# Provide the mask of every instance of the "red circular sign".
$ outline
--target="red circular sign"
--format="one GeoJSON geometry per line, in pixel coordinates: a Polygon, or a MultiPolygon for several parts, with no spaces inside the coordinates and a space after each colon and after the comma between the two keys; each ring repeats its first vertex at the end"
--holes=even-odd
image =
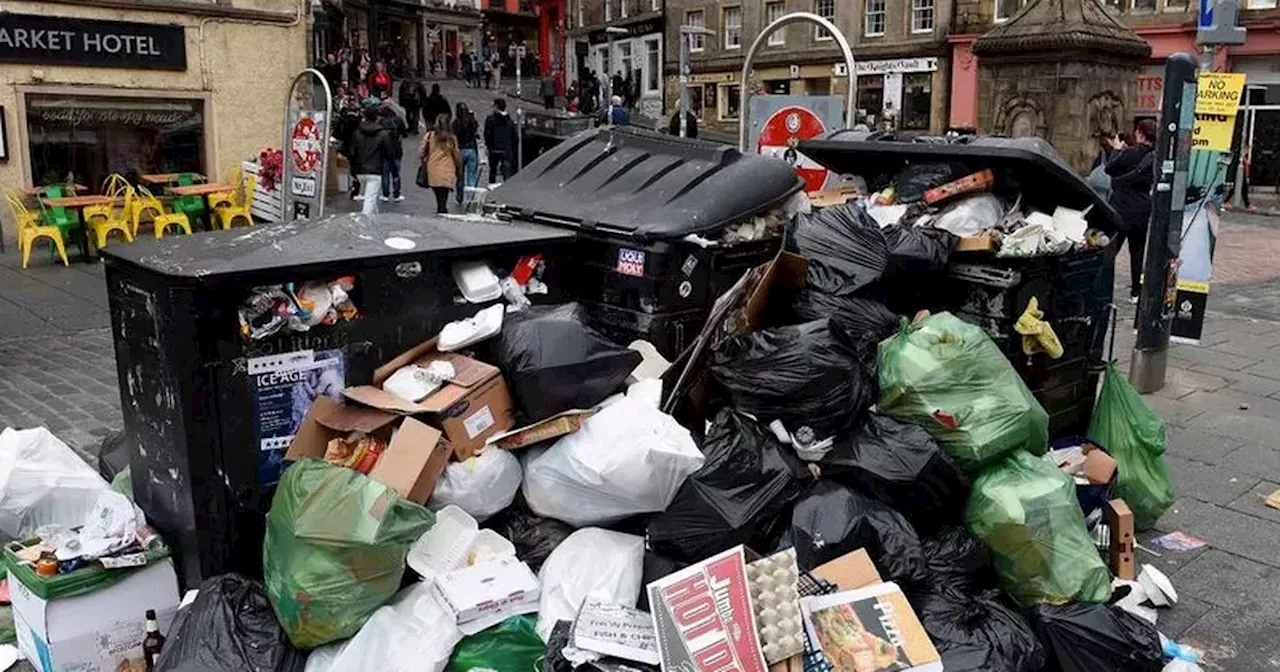
{"type": "Polygon", "coordinates": [[[301,174],[309,174],[313,172],[320,166],[323,156],[323,139],[320,134],[320,127],[309,117],[303,117],[294,126],[291,135],[291,153],[295,171],[301,174]]]}
{"type": "Polygon", "coordinates": [[[821,190],[827,178],[829,171],[797,151],[796,145],[799,141],[822,136],[826,131],[825,125],[819,117],[808,109],[797,106],[787,106],[772,114],[764,124],[757,141],[757,153],[775,156],[791,163],[805,183],[805,190],[811,192],[821,190]]]}

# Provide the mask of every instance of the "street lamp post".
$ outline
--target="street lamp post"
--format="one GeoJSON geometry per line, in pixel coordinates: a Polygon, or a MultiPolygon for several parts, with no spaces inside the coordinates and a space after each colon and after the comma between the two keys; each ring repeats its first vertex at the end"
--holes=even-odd
{"type": "Polygon", "coordinates": [[[605,56],[604,69],[604,86],[607,109],[606,124],[612,127],[613,96],[611,70],[615,35],[619,34],[624,35],[628,34],[626,29],[615,26],[610,26],[605,29],[607,40],[607,51],[605,56]]]}
{"type": "Polygon", "coordinates": [[[523,119],[522,96],[522,62],[527,50],[522,42],[514,48],[516,68],[516,113],[517,135],[517,172],[523,168],[523,119]]]}
{"type": "Polygon", "coordinates": [[[687,120],[689,103],[688,96],[689,81],[691,73],[691,58],[692,40],[695,35],[715,35],[714,31],[700,26],[680,25],[679,82],[679,137],[684,138],[688,136],[687,120]]]}

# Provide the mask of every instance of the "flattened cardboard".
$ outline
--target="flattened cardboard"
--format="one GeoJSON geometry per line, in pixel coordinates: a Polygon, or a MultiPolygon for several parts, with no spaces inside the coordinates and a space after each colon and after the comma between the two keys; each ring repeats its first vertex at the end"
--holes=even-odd
{"type": "Polygon", "coordinates": [[[1091,450],[1085,455],[1084,468],[1084,475],[1092,485],[1105,485],[1111,482],[1117,470],[1117,465],[1114,459],[1102,450],[1091,450]]]}
{"type": "Polygon", "coordinates": [[[1106,506],[1106,514],[1110,533],[1109,556],[1109,566],[1113,574],[1118,578],[1131,581],[1135,580],[1134,535],[1134,521],[1132,512],[1123,499],[1109,500],[1106,506]]]}
{"type": "Polygon", "coordinates": [[[954,252],[989,252],[995,250],[995,243],[990,235],[981,234],[977,236],[969,236],[960,238],[955,248],[954,252]]]}
{"type": "Polygon", "coordinates": [[[862,549],[858,549],[815,568],[811,573],[816,577],[831,582],[843,591],[856,589],[871,585],[882,583],[882,579],[866,551],[862,549]]]}
{"type": "Polygon", "coordinates": [[[486,444],[495,446],[501,449],[512,450],[521,448],[576,432],[580,429],[584,421],[596,413],[595,409],[589,410],[569,410],[530,425],[494,434],[487,439],[486,444]]]}

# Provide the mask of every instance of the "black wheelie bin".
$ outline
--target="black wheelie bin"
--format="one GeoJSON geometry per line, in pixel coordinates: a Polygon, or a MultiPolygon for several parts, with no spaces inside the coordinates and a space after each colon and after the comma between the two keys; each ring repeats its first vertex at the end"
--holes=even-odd
{"type": "Polygon", "coordinates": [[[785,209],[803,184],[789,164],[778,159],[745,154],[727,146],[630,128],[590,129],[557,145],[493,191],[488,199],[501,219],[560,227],[578,234],[572,256],[561,260],[559,275],[567,291],[584,304],[594,327],[624,345],[638,339],[650,340],[665,357],[673,359],[697,336],[715,299],[747,270],[772,258],[780,247],[786,218],[770,216],[785,209]]]}
{"type": "MultiPolygon", "coordinates": [[[[988,252],[955,252],[942,276],[908,284],[886,298],[891,308],[906,313],[915,309],[946,310],[982,327],[1003,350],[1050,416],[1050,436],[1084,435],[1091,417],[1099,377],[1107,360],[1107,333],[1112,310],[1114,279],[1114,250],[1097,248],[1067,254],[1005,259],[988,252]],[[1044,354],[1024,355],[1021,337],[1013,327],[1034,296],[1064,346],[1064,355],[1055,361],[1044,354]]],[[[1022,204],[1051,214],[1057,205],[1086,211],[1088,226],[1113,234],[1120,225],[1119,216],[1061,158],[1048,142],[1037,138],[962,138],[959,142],[927,137],[906,138],[840,130],[822,138],[801,142],[799,150],[832,171],[863,176],[875,190],[910,166],[925,164],[951,164],[959,175],[991,168],[995,177],[993,192],[1011,202],[1020,194],[1022,204]]]]}
{"type": "MultiPolygon", "coordinates": [[[[521,256],[542,253],[552,300],[556,300],[555,262],[573,234],[555,228],[387,214],[371,216],[349,215],[138,242],[105,250],[106,275],[126,438],[134,449],[131,464],[135,500],[176,551],[183,585],[193,587],[210,576],[230,571],[261,576],[263,521],[294,429],[316,394],[340,395],[341,387],[369,383],[376,367],[436,334],[445,323],[474,314],[481,306],[455,302],[454,262],[485,260],[495,269],[512,269],[521,256]],[[275,323],[272,312],[243,311],[247,303],[313,282],[328,283],[340,278],[347,299],[340,319],[298,331],[275,323]]],[[[323,298],[314,298],[309,308],[318,312],[323,298]]]]}

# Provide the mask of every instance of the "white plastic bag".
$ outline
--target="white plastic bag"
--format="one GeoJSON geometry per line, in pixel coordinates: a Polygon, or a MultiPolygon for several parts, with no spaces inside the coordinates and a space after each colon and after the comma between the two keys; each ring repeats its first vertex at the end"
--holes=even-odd
{"type": "Polygon", "coordinates": [[[685,478],[702,466],[704,459],[688,431],[668,416],[636,396],[618,397],[585,422],[580,430],[561,439],[548,449],[526,453],[523,493],[532,511],[541,516],[557,519],[578,527],[610,524],[632,515],[666,510],[685,478]]]}
{"type": "Polygon", "coordinates": [[[463,461],[450,463],[432,494],[427,505],[435,510],[451,504],[458,506],[480,523],[509,506],[513,501],[522,481],[523,474],[519,460],[508,451],[489,446],[477,455],[463,461]]]}
{"type": "Polygon", "coordinates": [[[353,638],[315,648],[308,657],[305,672],[346,672],[354,670],[379,670],[383,672],[443,672],[454,648],[462,640],[462,635],[450,613],[445,610],[433,595],[429,582],[420,582],[401,591],[391,602],[377,610],[353,638]]]}
{"type": "Polygon", "coordinates": [[[1006,214],[1006,209],[1000,198],[988,193],[963,199],[950,206],[931,221],[931,227],[945,230],[962,237],[975,236],[989,229],[997,228],[1006,214]]]}
{"type": "Polygon", "coordinates": [[[551,553],[540,569],[541,598],[536,630],[545,642],[548,638],[558,620],[574,620],[584,600],[591,599],[629,606],[635,605],[641,588],[644,554],[644,539],[638,536],[596,528],[585,528],[572,533],[551,553]]]}
{"type": "Polygon", "coordinates": [[[0,434],[0,531],[11,538],[22,539],[34,536],[38,528],[49,525],[70,528],[80,527],[93,510],[101,494],[110,491],[110,485],[73,451],[46,429],[42,427],[23,430],[7,428],[0,434]]]}

